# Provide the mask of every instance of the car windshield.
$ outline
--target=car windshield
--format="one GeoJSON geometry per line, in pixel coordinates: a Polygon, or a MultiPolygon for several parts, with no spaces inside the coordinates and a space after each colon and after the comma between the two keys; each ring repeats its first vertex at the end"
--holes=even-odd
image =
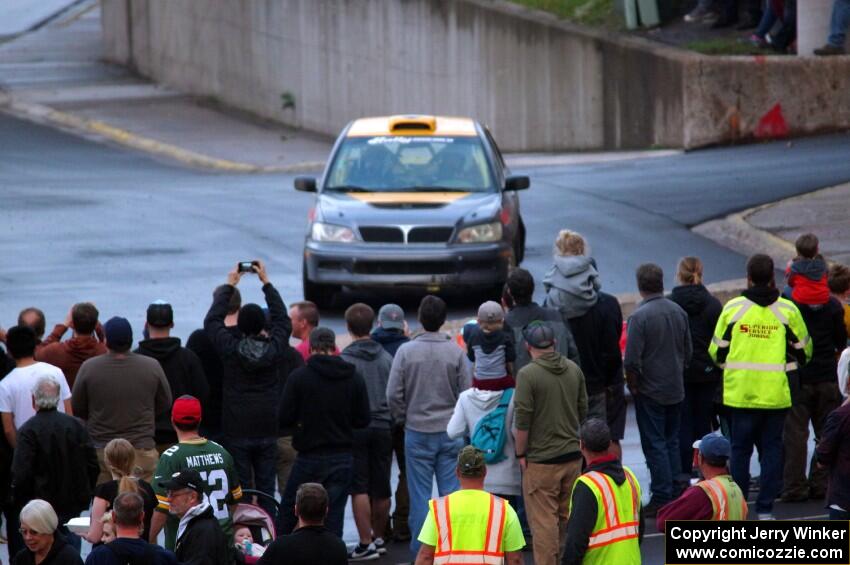
{"type": "Polygon", "coordinates": [[[332,164],[324,190],[351,191],[441,191],[488,192],[495,189],[486,155],[480,139],[476,137],[427,137],[377,136],[373,137],[350,137],[343,141],[332,164]]]}

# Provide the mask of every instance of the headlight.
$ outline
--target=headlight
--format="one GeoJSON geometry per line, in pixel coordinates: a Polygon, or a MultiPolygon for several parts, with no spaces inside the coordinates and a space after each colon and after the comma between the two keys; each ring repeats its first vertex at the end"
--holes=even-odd
{"type": "Polygon", "coordinates": [[[340,242],[347,243],[356,240],[354,233],[350,228],[343,226],[318,222],[313,222],[311,230],[311,237],[314,241],[325,242],[340,242]]]}
{"type": "Polygon", "coordinates": [[[480,224],[462,229],[457,236],[457,240],[461,243],[473,243],[501,241],[503,233],[501,222],[492,222],[485,224],[480,224]]]}

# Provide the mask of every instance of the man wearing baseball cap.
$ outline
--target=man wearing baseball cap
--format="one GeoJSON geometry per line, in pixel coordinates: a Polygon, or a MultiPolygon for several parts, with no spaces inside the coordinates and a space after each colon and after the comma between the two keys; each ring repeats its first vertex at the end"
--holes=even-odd
{"type": "MultiPolygon", "coordinates": [[[[182,346],[180,338],[170,336],[170,332],[174,325],[174,313],[171,305],[164,301],[158,300],[148,306],[146,314],[146,327],[148,338],[140,342],[135,352],[156,359],[162,368],[170,385],[173,399],[185,395],[190,395],[200,400],[205,405],[210,392],[200,359],[194,352],[182,346]]],[[[156,421],[155,442],[159,453],[174,444],[177,440],[166,410],[158,416],[156,421]]]]}
{"type": "Polygon", "coordinates": [[[199,472],[193,469],[185,469],[174,474],[167,480],[157,482],[157,487],[166,489],[170,507],[169,512],[179,520],[179,536],[176,541],[175,554],[180,563],[212,565],[228,565],[232,564],[228,541],[214,515],[211,504],[213,499],[206,496],[208,485],[199,472]]]}
{"type": "Polygon", "coordinates": [[[242,495],[239,479],[232,457],[222,446],[201,436],[199,432],[202,416],[201,404],[197,398],[185,395],[175,400],[171,414],[171,421],[179,442],[163,452],[156,468],[153,484],[158,503],[151,521],[150,536],[151,543],[156,543],[157,536],[165,525],[165,547],[173,550],[176,542],[179,520],[175,517],[167,489],[161,482],[185,470],[190,469],[197,471],[205,483],[212,514],[218,520],[225,535],[230,539],[232,532],[231,507],[237,503],[242,495]]]}
{"type": "Polygon", "coordinates": [[[721,435],[710,433],[694,443],[693,447],[698,450],[697,457],[698,467],[703,480],[685,490],[680,497],[659,509],[656,521],[658,530],[664,533],[666,520],[746,520],[748,512],[746,500],[741,490],[729,474],[728,463],[731,453],[730,441],[721,435]]]}
{"type": "Polygon", "coordinates": [[[523,493],[526,510],[533,537],[534,562],[539,565],[556,565],[565,538],[570,499],[574,483],[580,473],[582,456],[579,443],[579,428],[587,413],[587,397],[583,373],[578,366],[555,350],[555,332],[548,324],[533,321],[523,331],[526,349],[533,360],[518,372],[515,396],[515,439],[516,457],[523,472],[523,493]]]}
{"type": "Polygon", "coordinates": [[[443,557],[452,563],[452,557],[470,562],[487,562],[494,557],[501,556],[507,565],[520,565],[523,561],[521,551],[526,543],[515,511],[505,500],[489,493],[484,490],[484,481],[487,471],[483,453],[471,445],[460,449],[455,472],[460,484],[460,489],[442,498],[429,500],[429,511],[418,538],[421,543],[415,564],[434,562],[435,557],[443,557]],[[440,536],[439,532],[451,532],[451,536],[440,536]]]}

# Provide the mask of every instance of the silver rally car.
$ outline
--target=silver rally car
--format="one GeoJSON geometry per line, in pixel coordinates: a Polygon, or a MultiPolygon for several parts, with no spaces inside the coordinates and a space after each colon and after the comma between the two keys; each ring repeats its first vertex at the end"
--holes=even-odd
{"type": "Polygon", "coordinates": [[[517,191],[529,188],[527,176],[511,176],[490,131],[472,119],[415,115],[365,118],[352,121],[339,135],[321,181],[303,176],[295,180],[296,190],[317,193],[304,245],[303,262],[303,287],[305,299],[327,306],[342,287],[420,287],[432,292],[445,288],[465,287],[483,291],[489,296],[502,288],[509,269],[524,259],[525,233],[517,191]]]}

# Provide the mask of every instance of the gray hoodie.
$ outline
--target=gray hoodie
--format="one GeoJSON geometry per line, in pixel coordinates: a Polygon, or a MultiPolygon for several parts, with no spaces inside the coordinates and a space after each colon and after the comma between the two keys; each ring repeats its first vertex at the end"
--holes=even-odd
{"type": "Polygon", "coordinates": [[[357,373],[362,377],[365,382],[369,401],[371,418],[369,427],[375,428],[390,429],[391,425],[390,412],[387,401],[387,386],[393,359],[385,350],[381,344],[370,338],[354,341],[343,350],[340,355],[344,360],[354,365],[357,373]]]}
{"type": "Polygon", "coordinates": [[[460,393],[470,387],[471,377],[470,370],[463,351],[447,334],[438,332],[427,332],[413,338],[410,342],[401,345],[394,357],[387,390],[387,397],[393,420],[405,424],[406,429],[424,433],[434,433],[445,432],[460,393]]]}
{"type": "MultiPolygon", "coordinates": [[[[447,433],[450,438],[471,437],[477,424],[484,416],[497,408],[504,391],[491,391],[471,388],[461,393],[447,428],[447,433]]],[[[488,464],[484,485],[487,492],[500,495],[516,496],[521,494],[521,478],[519,466],[515,456],[515,446],[512,432],[514,409],[513,397],[507,407],[505,429],[507,433],[504,449],[505,459],[495,464],[488,464]]]]}
{"type": "Polygon", "coordinates": [[[544,277],[543,282],[546,295],[544,306],[555,308],[559,310],[565,320],[583,315],[597,303],[597,292],[601,286],[598,273],[595,267],[595,261],[589,256],[567,256],[555,255],[553,265],[544,277]]]}

